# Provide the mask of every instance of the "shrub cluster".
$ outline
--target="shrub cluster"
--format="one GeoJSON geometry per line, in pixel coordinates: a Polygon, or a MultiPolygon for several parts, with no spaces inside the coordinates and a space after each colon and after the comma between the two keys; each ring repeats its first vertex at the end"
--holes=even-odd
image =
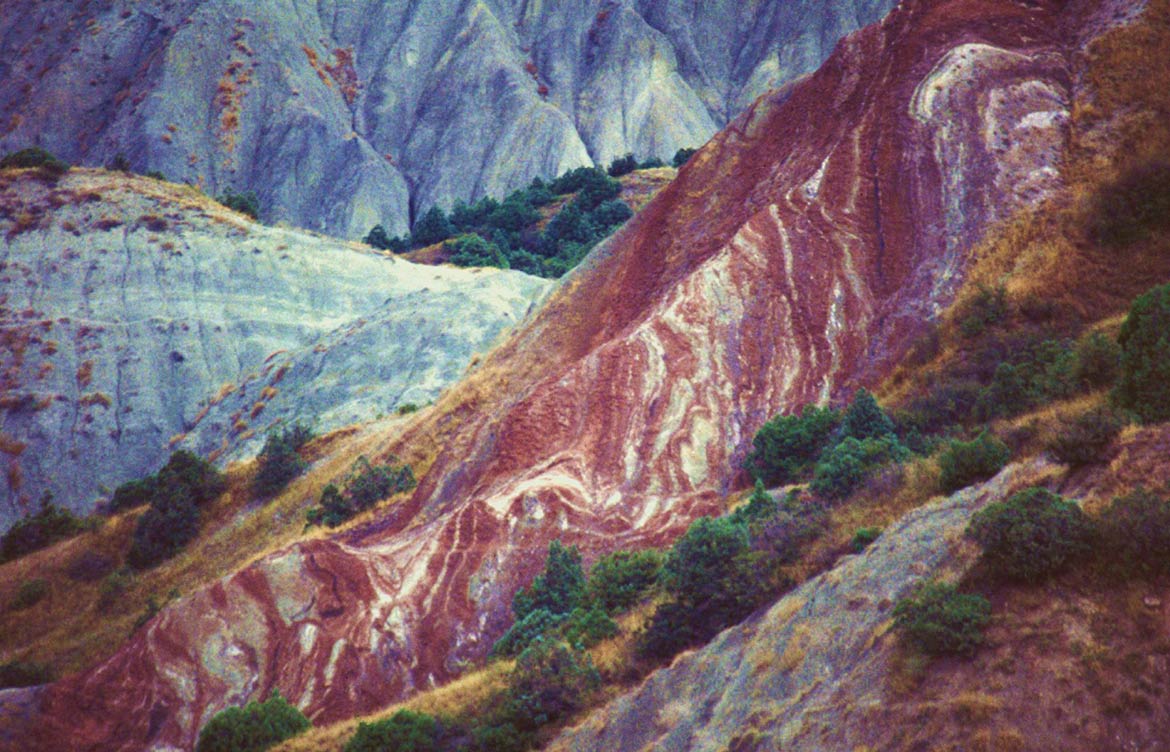
{"type": "Polygon", "coordinates": [[[696,153],[697,149],[691,148],[680,148],[675,154],[672,160],[672,165],[676,168],[680,168],[696,153]]]}
{"type": "Polygon", "coordinates": [[[46,500],[38,513],[19,519],[0,539],[0,563],[6,562],[47,547],[59,541],[73,536],[86,529],[86,523],[66,509],[65,510],[46,500]]]}
{"type": "Polygon", "coordinates": [[[279,492],[294,478],[304,472],[308,464],[299,454],[300,449],[313,438],[313,431],[308,427],[298,423],[277,432],[270,433],[258,457],[258,468],[253,483],[253,492],[259,497],[269,497],[279,492]]]}
{"type": "Polygon", "coordinates": [[[1010,449],[1001,441],[987,431],[983,431],[975,439],[968,441],[955,440],[950,442],[948,446],[937,458],[940,469],[940,486],[945,493],[950,493],[975,483],[992,477],[1005,466],[1011,455],[1010,449]]]}
{"type": "Polygon", "coordinates": [[[388,719],[370,723],[361,722],[357,731],[344,747],[343,752],[437,752],[442,749],[444,730],[438,721],[429,715],[408,710],[400,710],[388,719]]]}
{"type": "Polygon", "coordinates": [[[226,207],[254,219],[259,219],[259,201],[255,191],[237,192],[230,188],[216,198],[217,202],[226,207]]]}
{"type": "Polygon", "coordinates": [[[37,147],[31,147],[7,154],[0,159],[0,169],[18,169],[37,168],[47,175],[58,177],[62,175],[70,169],[70,165],[44,149],[37,147]]]}
{"type": "Polygon", "coordinates": [[[1092,526],[1077,504],[1040,487],[1033,487],[1015,494],[1004,501],[990,504],[974,516],[965,533],[983,548],[982,560],[991,573],[1010,580],[1035,582],[1059,571],[1073,559],[1088,552],[1093,534],[1092,526]]]}
{"type": "Polygon", "coordinates": [[[333,528],[357,514],[374,506],[377,502],[394,494],[411,490],[417,485],[411,467],[406,464],[398,465],[393,457],[386,464],[374,465],[364,456],[360,456],[353,464],[341,488],[331,483],[324,488],[318,505],[309,509],[307,513],[308,524],[323,524],[333,528]]]}
{"type": "Polygon", "coordinates": [[[115,492],[112,509],[124,508],[119,504],[149,503],[150,507],[138,520],[126,562],[137,569],[147,568],[173,556],[198,534],[201,507],[222,493],[226,486],[224,477],[208,462],[186,450],[181,450],[173,453],[164,467],[155,475],[130,483],[130,491],[124,491],[125,485],[115,492]]]}
{"type": "Polygon", "coordinates": [[[1170,502],[1140,487],[1129,493],[1114,499],[1101,521],[1100,529],[1105,548],[1114,559],[1114,563],[1122,567],[1124,572],[1149,575],[1165,573],[1170,567],[1170,502]]]}
{"type": "Polygon", "coordinates": [[[1058,460],[1075,467],[1108,460],[1107,448],[1125,425],[1127,420],[1123,414],[1108,407],[1099,407],[1088,410],[1070,419],[1060,421],[1057,432],[1048,443],[1048,448],[1058,460]]]}
{"type": "Polygon", "coordinates": [[[285,700],[278,691],[274,691],[268,700],[263,702],[250,702],[243,707],[230,707],[214,715],[200,732],[195,752],[261,752],[310,728],[312,724],[300,711],[285,700]]]}
{"type": "Polygon", "coordinates": [[[916,648],[928,654],[941,655],[947,654],[970,655],[983,643],[982,630],[990,620],[991,606],[987,599],[979,595],[959,593],[953,585],[933,581],[925,583],[912,595],[899,601],[894,610],[895,626],[916,648]]]}
{"type": "Polygon", "coordinates": [[[526,188],[512,192],[501,202],[487,196],[474,203],[456,202],[449,216],[438,206],[430,208],[415,224],[409,237],[391,238],[380,224],[372,228],[365,241],[373,247],[401,252],[446,241],[451,263],[462,266],[490,266],[515,269],[539,276],[557,277],[574,267],[595,244],[609,235],[632,215],[630,208],[618,199],[622,185],[598,168],[583,167],[566,172],[548,184],[537,178],[526,188]],[[548,223],[542,232],[536,228],[542,217],[537,209],[554,201],[557,195],[577,194],[548,223]]]}
{"type": "Polygon", "coordinates": [[[1170,419],[1170,339],[1166,336],[1170,328],[1170,284],[1153,288],[1135,299],[1121,329],[1118,339],[1121,349],[1121,375],[1113,396],[1119,405],[1134,412],[1146,423],[1161,422],[1170,419]]]}
{"type": "Polygon", "coordinates": [[[808,471],[828,446],[841,421],[840,411],[806,404],[800,415],[778,415],[765,423],[753,437],[753,448],[745,460],[745,467],[757,479],[770,486],[796,481],[808,471]]]}

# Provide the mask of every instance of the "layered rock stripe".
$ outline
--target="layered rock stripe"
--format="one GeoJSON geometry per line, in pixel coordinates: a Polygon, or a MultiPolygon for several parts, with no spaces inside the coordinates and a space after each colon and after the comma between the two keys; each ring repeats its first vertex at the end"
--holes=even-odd
{"type": "Polygon", "coordinates": [[[217,606],[209,591],[174,605],[103,666],[43,690],[41,732],[76,746],[136,748],[187,744],[213,712],[275,686],[318,721],[368,711],[454,675],[465,660],[481,658],[508,622],[510,597],[540,566],[551,538],[581,545],[589,556],[617,547],[665,544],[699,515],[721,512],[723,494],[740,484],[738,465],[757,426],[778,410],[845,395],[885,374],[929,318],[950,301],[966,267],[966,252],[992,223],[1041,198],[1057,179],[1071,66],[1063,40],[1079,21],[1079,5],[956,0],[905,3],[882,22],[844,40],[821,70],[799,84],[761,99],[710,142],[651,203],[562,283],[539,313],[402,437],[388,439],[387,449],[403,456],[424,437],[443,446],[411,500],[390,517],[331,542],[306,542],[218,584],[227,605],[217,606]],[[330,571],[292,589],[267,573],[278,559],[305,561],[328,555],[330,571]],[[195,648],[212,633],[244,671],[227,671],[228,658],[206,663],[195,648]],[[1025,146],[1004,151],[989,134],[1005,134],[1025,146]],[[184,624],[208,624],[196,639],[184,624]]]}

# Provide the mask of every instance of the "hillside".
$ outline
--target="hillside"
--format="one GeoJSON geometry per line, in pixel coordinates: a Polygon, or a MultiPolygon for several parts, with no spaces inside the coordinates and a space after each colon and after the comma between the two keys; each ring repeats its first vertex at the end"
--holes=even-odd
{"type": "Polygon", "coordinates": [[[215,710],[276,687],[319,723],[351,717],[448,680],[479,659],[509,623],[511,595],[535,573],[536,556],[554,537],[580,545],[588,557],[615,548],[667,543],[699,515],[722,512],[725,495],[744,483],[739,466],[756,428],[779,410],[839,397],[888,375],[929,320],[952,301],[972,263],[969,254],[989,227],[1047,199],[1060,187],[1073,84],[1068,75],[1083,59],[1063,41],[1073,31],[1086,41],[1101,28],[1077,6],[955,2],[905,4],[884,21],[844,40],[820,70],[797,85],[759,100],[688,162],[670,185],[561,283],[531,320],[477,365],[469,376],[406,426],[384,433],[380,451],[410,462],[422,480],[411,498],[341,535],[296,543],[166,607],[103,664],[36,691],[42,738],[80,748],[186,745],[215,710]]]}
{"type": "Polygon", "coordinates": [[[92,512],[94,501],[120,484],[159,469],[173,448],[188,448],[223,459],[254,455],[271,427],[303,420],[323,432],[388,414],[405,403],[425,404],[462,375],[475,354],[486,351],[503,330],[521,320],[546,291],[545,282],[521,274],[418,266],[350,244],[294,230],[265,227],[227,209],[190,188],[115,172],[76,169],[47,183],[35,170],[0,172],[0,280],[0,326],[4,337],[0,423],[5,465],[0,527],[37,506],[44,493],[80,513],[92,512]]]}
{"type": "Polygon", "coordinates": [[[357,239],[380,222],[395,236],[433,205],[507,194],[537,176],[550,178],[570,168],[593,163],[604,165],[627,152],[669,160],[678,147],[698,147],[761,93],[816,69],[841,36],[884,15],[892,0],[755,4],[655,2],[406,2],[387,0],[316,4],[305,10],[282,3],[221,0],[52,2],[5,5],[0,16],[0,153],[40,145],[74,163],[103,167],[121,154],[137,172],[160,171],[175,181],[196,183],[215,196],[232,189],[259,193],[263,218],[357,239]]]}

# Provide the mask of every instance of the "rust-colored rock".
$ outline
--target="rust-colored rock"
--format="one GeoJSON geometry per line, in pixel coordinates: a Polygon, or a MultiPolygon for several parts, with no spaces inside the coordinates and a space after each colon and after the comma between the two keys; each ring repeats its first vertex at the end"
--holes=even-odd
{"type": "Polygon", "coordinates": [[[881,23],[844,40],[819,73],[757,102],[686,165],[679,177],[565,283],[528,327],[513,336],[392,448],[403,456],[437,435],[443,448],[405,511],[335,542],[306,542],[175,604],[103,665],[45,690],[40,725],[45,741],[78,749],[135,749],[191,746],[200,724],[225,705],[264,694],[274,686],[318,721],[372,709],[455,674],[461,661],[481,657],[508,622],[511,594],[541,565],[548,540],[559,537],[590,552],[667,542],[697,516],[720,511],[722,495],[740,481],[737,468],[755,429],[775,411],[845,395],[883,375],[930,316],[949,301],[965,270],[965,253],[991,223],[1042,197],[1057,184],[1073,61],[1065,57],[1065,41],[1080,22],[1076,3],[993,0],[908,1],[881,23]]]}

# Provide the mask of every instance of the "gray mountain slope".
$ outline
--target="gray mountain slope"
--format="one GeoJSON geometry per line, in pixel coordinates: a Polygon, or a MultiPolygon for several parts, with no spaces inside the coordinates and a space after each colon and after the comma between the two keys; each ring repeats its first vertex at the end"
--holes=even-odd
{"type": "Polygon", "coordinates": [[[49,491],[57,503],[86,512],[103,490],[158,469],[173,448],[184,447],[230,459],[256,451],[270,428],[302,419],[322,431],[392,413],[402,403],[424,404],[464,373],[475,353],[484,352],[505,328],[521,320],[550,284],[516,272],[422,266],[372,253],[363,246],[251,223],[191,190],[118,173],[74,170],[58,183],[46,185],[26,173],[0,172],[0,330],[5,346],[0,354],[0,459],[6,467],[0,498],[0,529],[49,491]]]}
{"type": "Polygon", "coordinates": [[[0,6],[0,153],[38,144],[77,164],[104,165],[121,153],[140,172],[155,170],[218,194],[228,189],[257,191],[265,218],[355,238],[380,221],[395,235],[430,206],[505,194],[532,179],[594,162],[603,165],[626,152],[669,159],[677,148],[699,146],[756,96],[816,68],[841,36],[883,16],[893,0],[695,3],[681,0],[476,0],[360,0],[295,3],[282,0],[144,0],[136,2],[46,0],[0,6]]]}

